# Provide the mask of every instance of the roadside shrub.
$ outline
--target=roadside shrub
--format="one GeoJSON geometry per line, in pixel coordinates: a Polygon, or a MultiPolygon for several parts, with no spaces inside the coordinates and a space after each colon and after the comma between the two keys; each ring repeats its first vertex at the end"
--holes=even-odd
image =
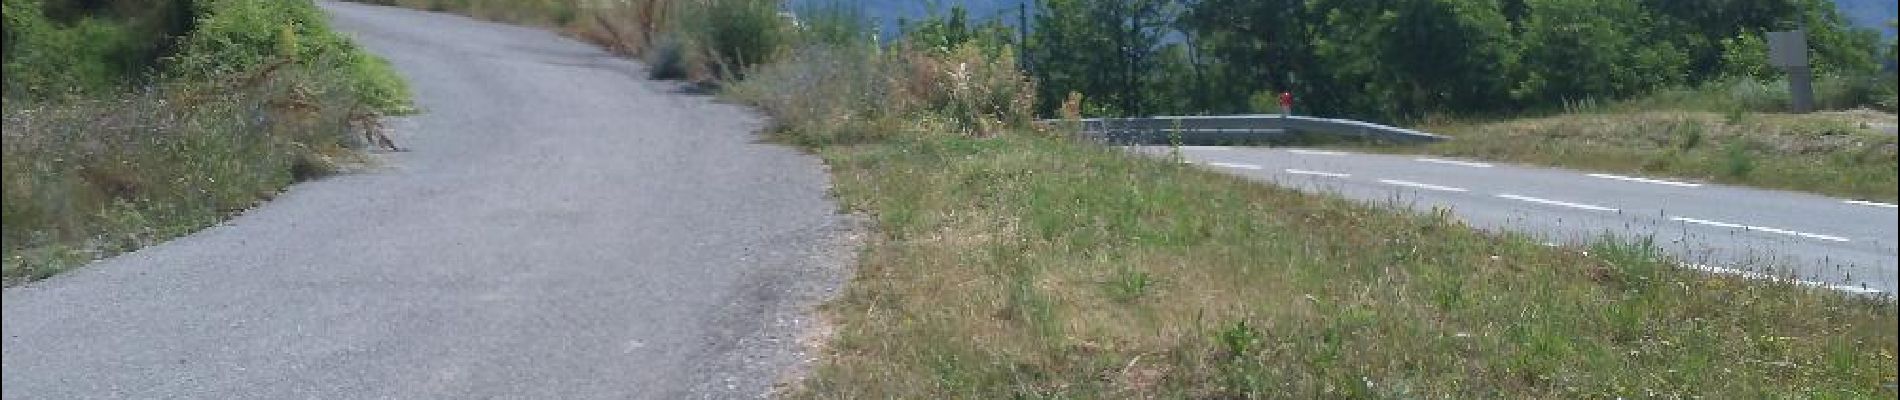
{"type": "Polygon", "coordinates": [[[886,50],[865,46],[807,45],[778,62],[757,68],[750,77],[726,88],[734,96],[757,106],[776,118],[792,140],[807,144],[852,143],[882,139],[905,130],[984,137],[1031,124],[1034,87],[1015,67],[1014,56],[1005,50],[997,57],[984,56],[983,50],[971,42],[947,52],[915,50],[904,46],[886,50]]]}
{"type": "Polygon", "coordinates": [[[1883,92],[1891,92],[1893,88],[1892,82],[1879,73],[1846,73],[1842,74],[1821,76],[1814,81],[1816,108],[1824,110],[1840,110],[1858,108],[1871,108],[1882,109],[1881,98],[1883,92]]]}
{"type": "Polygon", "coordinates": [[[649,69],[649,78],[667,80],[688,78],[688,70],[686,56],[686,45],[675,36],[664,36],[654,42],[645,55],[644,59],[649,69]]]}
{"type": "Polygon", "coordinates": [[[938,111],[951,119],[959,132],[980,136],[989,136],[1005,128],[1026,126],[1033,120],[1033,87],[1017,68],[1014,54],[1006,48],[994,57],[987,56],[980,46],[972,41],[940,55],[931,52],[905,51],[911,75],[906,86],[908,98],[923,99],[925,108],[938,111]]]}
{"type": "Polygon", "coordinates": [[[1756,168],[1754,157],[1750,152],[1748,144],[1744,141],[1734,141],[1723,149],[1723,172],[1731,177],[1741,178],[1749,176],[1756,168]]]}
{"type": "Polygon", "coordinates": [[[881,139],[897,132],[897,119],[904,114],[907,106],[894,92],[902,66],[897,58],[872,48],[814,45],[797,51],[779,62],[756,69],[750,79],[726,86],[727,93],[756,106],[775,118],[781,129],[791,140],[804,144],[856,143],[881,139]]]}
{"type": "Polygon", "coordinates": [[[742,79],[749,69],[773,60],[789,43],[788,32],[774,0],[707,0],[698,8],[686,8],[692,17],[685,18],[691,22],[686,28],[696,44],[704,47],[700,50],[707,55],[719,77],[733,80],[742,79]]]}
{"type": "Polygon", "coordinates": [[[310,1],[215,0],[199,4],[201,11],[195,29],[182,39],[176,55],[170,58],[165,70],[170,80],[203,81],[233,76],[274,63],[290,62],[316,70],[336,70],[346,72],[339,78],[348,82],[358,101],[378,112],[406,112],[409,97],[406,86],[383,61],[364,52],[353,43],[328,28],[326,16],[310,1]]]}
{"type": "Polygon", "coordinates": [[[125,22],[87,17],[68,23],[49,20],[43,11],[43,3],[36,0],[4,0],[4,71],[5,93],[10,99],[37,98],[100,92],[128,83],[148,68],[147,62],[153,57],[161,41],[150,36],[162,33],[142,31],[125,22]]]}
{"type": "Polygon", "coordinates": [[[861,4],[840,0],[820,0],[806,3],[796,11],[800,20],[798,40],[802,43],[813,43],[834,46],[875,45],[868,37],[877,29],[865,14],[861,4]]]}

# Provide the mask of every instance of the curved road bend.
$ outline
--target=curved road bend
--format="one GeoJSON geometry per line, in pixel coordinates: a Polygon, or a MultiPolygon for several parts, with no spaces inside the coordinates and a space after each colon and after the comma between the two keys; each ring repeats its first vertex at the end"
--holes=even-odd
{"type": "Polygon", "coordinates": [[[799,358],[790,336],[805,326],[801,310],[843,280],[850,225],[827,196],[827,177],[819,161],[793,149],[757,143],[761,118],[741,108],[674,92],[669,84],[645,81],[642,67],[548,32],[393,8],[325,2],[336,26],[391,62],[410,80],[424,114],[393,121],[395,140],[414,151],[389,155],[380,169],[301,184],[275,201],[211,229],[4,292],[4,399],[131,398],[733,398],[763,396],[778,373],[799,358]]]}
{"type": "MultiPolygon", "coordinates": [[[[1515,231],[1541,236],[1553,243],[1583,243],[1610,232],[1625,237],[1653,236],[1659,247],[1696,266],[1718,272],[1736,273],[1763,266],[1787,269],[1801,280],[1847,292],[1893,294],[1897,288],[1896,251],[1900,236],[1894,204],[1830,198],[1817,195],[1634,176],[1606,174],[1422,156],[1367,154],[1328,150],[1206,146],[1183,147],[1183,157],[1208,168],[1309,191],[1331,193],[1348,198],[1378,203],[1391,202],[1420,209],[1445,208],[1476,227],[1515,231]]],[[[1167,150],[1150,146],[1141,150],[1153,153],[1167,150]]]]}

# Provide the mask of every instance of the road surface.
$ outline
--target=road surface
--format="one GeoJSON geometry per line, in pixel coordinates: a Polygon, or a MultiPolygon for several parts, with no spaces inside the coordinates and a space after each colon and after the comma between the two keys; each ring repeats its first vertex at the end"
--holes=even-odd
{"type": "MultiPolygon", "coordinates": [[[[1694,267],[1721,273],[1769,272],[1848,292],[1893,294],[1896,289],[1897,210],[1893,204],[1840,199],[1790,192],[1736,187],[1648,177],[1593,173],[1433,157],[1369,154],[1329,150],[1207,146],[1182,147],[1184,159],[1208,168],[1309,191],[1331,193],[1358,200],[1424,209],[1446,208],[1476,227],[1534,234],[1553,243],[1580,244],[1609,233],[1625,237],[1652,237],[1658,245],[1694,267]]],[[[1163,146],[1140,149],[1154,155],[1169,151],[1163,146]]]]}
{"type": "Polygon", "coordinates": [[[393,121],[395,140],[413,151],[391,154],[375,169],[298,185],[274,201],[214,228],[4,292],[4,399],[183,398],[467,399],[744,398],[768,393],[776,373],[800,358],[791,336],[808,326],[801,310],[843,280],[851,225],[827,196],[827,176],[819,160],[789,148],[758,143],[762,119],[742,108],[676,92],[671,84],[645,81],[643,67],[547,32],[442,15],[354,4],[327,3],[336,26],[389,60],[411,81],[423,114],[393,121]]]}

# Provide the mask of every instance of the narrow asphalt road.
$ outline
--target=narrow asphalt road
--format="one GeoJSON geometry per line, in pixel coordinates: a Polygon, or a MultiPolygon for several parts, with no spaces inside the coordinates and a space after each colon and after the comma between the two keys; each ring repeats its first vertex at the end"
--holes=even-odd
{"type": "Polygon", "coordinates": [[[760,116],[644,78],[643,67],[551,33],[442,15],[355,4],[325,3],[337,27],[388,59],[410,80],[424,114],[392,121],[393,137],[412,152],[390,154],[373,170],[298,185],[276,200],[224,224],[171,242],[104,261],[4,292],[4,399],[156,398],[533,398],[746,398],[767,394],[777,374],[800,359],[793,336],[808,326],[803,311],[843,280],[852,226],[827,196],[827,176],[819,161],[794,149],[759,143],[760,116]]]}
{"type": "MultiPolygon", "coordinates": [[[[1182,148],[1185,159],[1212,169],[1309,191],[1332,193],[1352,199],[1424,209],[1444,208],[1476,227],[1534,234],[1553,243],[1582,244],[1608,233],[1628,238],[1647,237],[1692,266],[1722,273],[1770,272],[1848,292],[1892,294],[1900,284],[1896,282],[1897,209],[1891,204],[1830,198],[1807,194],[1636,176],[1603,174],[1434,157],[1368,154],[1328,150],[1203,146],[1182,148]]],[[[1166,152],[1166,148],[1149,147],[1140,150],[1154,154],[1166,152]]]]}

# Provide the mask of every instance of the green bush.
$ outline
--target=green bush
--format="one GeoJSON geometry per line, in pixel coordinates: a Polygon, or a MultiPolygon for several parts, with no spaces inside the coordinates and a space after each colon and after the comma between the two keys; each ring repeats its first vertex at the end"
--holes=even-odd
{"type": "Polygon", "coordinates": [[[101,92],[128,83],[146,70],[145,60],[151,59],[160,41],[150,37],[156,32],[141,31],[124,21],[84,16],[70,23],[62,23],[47,19],[42,2],[35,0],[4,0],[4,58],[5,94],[10,98],[40,98],[101,92]]]}
{"type": "Polygon", "coordinates": [[[789,43],[788,32],[774,0],[707,0],[700,9],[689,8],[688,31],[713,63],[714,71],[722,77],[740,79],[750,68],[773,60],[789,43]]]}
{"type": "Polygon", "coordinates": [[[677,36],[669,35],[656,40],[645,54],[645,61],[649,68],[649,79],[683,79],[688,77],[688,69],[686,57],[686,45],[677,36]]]}
{"type": "Polygon", "coordinates": [[[328,28],[326,16],[310,1],[215,0],[201,3],[196,28],[181,41],[178,52],[165,67],[166,74],[173,80],[199,81],[231,76],[277,63],[293,63],[307,66],[311,69],[340,71],[359,101],[381,112],[399,112],[407,110],[408,93],[402,82],[384,62],[366,53],[347,39],[328,28]]]}

